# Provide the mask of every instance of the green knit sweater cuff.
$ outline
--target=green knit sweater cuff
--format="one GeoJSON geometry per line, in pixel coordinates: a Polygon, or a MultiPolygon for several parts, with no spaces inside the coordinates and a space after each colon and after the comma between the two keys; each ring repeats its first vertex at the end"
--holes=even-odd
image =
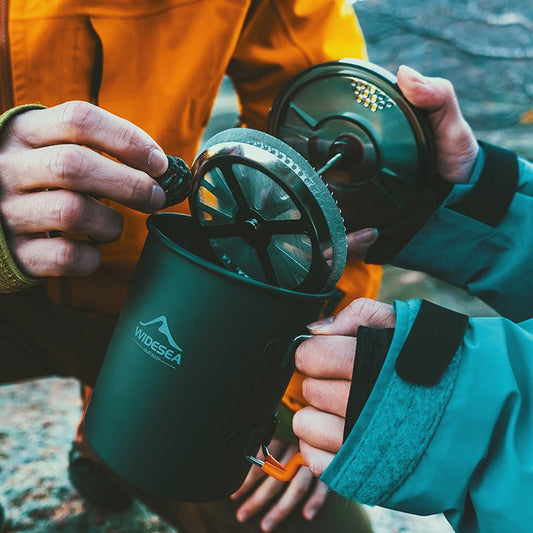
{"type": "MultiPolygon", "coordinates": [[[[22,290],[38,284],[42,281],[42,279],[29,277],[22,272],[16,263],[8,247],[0,219],[0,293],[10,293],[22,290]]],[[[0,133],[10,119],[19,114],[26,111],[36,109],[42,109],[46,107],[38,104],[28,104],[10,109],[0,116],[0,133]]]]}

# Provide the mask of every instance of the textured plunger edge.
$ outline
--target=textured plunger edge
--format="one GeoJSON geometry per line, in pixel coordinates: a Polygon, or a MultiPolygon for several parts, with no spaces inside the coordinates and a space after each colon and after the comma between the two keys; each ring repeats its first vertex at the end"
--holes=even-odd
{"type": "Polygon", "coordinates": [[[320,180],[314,179],[315,170],[313,168],[313,173],[307,172],[295,161],[290,156],[265,142],[259,141],[252,141],[251,144],[267,151],[277,157],[291,168],[305,184],[321,207],[331,238],[333,259],[327,290],[336,284],[340,278],[345,268],[347,252],[346,231],[343,219],[337,204],[328,187],[320,180]]]}
{"type": "Polygon", "coordinates": [[[269,152],[292,169],[311,192],[317,202],[321,207],[331,238],[333,261],[327,284],[322,290],[326,292],[334,286],[343,274],[347,259],[347,243],[346,230],[341,212],[330,190],[305,158],[289,145],[270,134],[257,130],[245,128],[232,128],[219,133],[208,140],[201,148],[202,153],[207,149],[225,142],[242,142],[246,144],[255,146],[269,152]],[[250,133],[259,139],[250,139],[250,133]],[[283,148],[283,150],[276,148],[275,144],[283,148]]]}
{"type": "MultiPolygon", "coordinates": [[[[26,275],[19,269],[10,251],[5,238],[3,227],[0,219],[0,293],[13,293],[37,285],[43,281],[41,278],[33,278],[26,275]]],[[[0,133],[10,119],[19,114],[30,110],[39,109],[43,109],[46,107],[39,104],[28,104],[10,109],[0,116],[0,133]]]]}

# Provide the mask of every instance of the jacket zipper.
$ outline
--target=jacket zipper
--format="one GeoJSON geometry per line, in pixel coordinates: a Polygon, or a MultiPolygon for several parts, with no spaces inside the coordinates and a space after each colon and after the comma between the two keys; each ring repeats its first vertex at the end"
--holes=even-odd
{"type": "Polygon", "coordinates": [[[8,19],[9,7],[9,0],[0,0],[0,112],[2,113],[10,108],[14,107],[14,103],[12,83],[11,61],[10,56],[8,19]]]}

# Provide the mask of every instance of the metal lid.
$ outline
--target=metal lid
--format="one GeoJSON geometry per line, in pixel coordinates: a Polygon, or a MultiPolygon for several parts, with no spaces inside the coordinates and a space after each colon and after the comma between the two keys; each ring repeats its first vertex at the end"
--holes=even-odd
{"type": "Polygon", "coordinates": [[[432,175],[434,154],[431,130],[424,115],[407,101],[398,88],[395,77],[383,68],[368,62],[351,59],[315,65],[302,72],[287,83],[276,99],[271,110],[268,127],[269,132],[294,148],[317,169],[323,167],[319,172],[338,202],[348,231],[374,226],[384,232],[389,227],[400,222],[422,197],[429,186],[432,175]]]}

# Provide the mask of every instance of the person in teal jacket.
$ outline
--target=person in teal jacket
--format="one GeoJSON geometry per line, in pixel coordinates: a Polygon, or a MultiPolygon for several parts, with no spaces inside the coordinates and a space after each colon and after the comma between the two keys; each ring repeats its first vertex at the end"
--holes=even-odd
{"type": "Polygon", "coordinates": [[[311,470],[335,491],[360,502],[423,515],[443,512],[454,529],[462,533],[519,533],[533,530],[533,286],[533,165],[505,150],[477,142],[461,114],[450,82],[424,77],[404,66],[398,73],[399,86],[412,103],[428,111],[435,135],[438,167],[433,205],[414,214],[404,227],[381,237],[380,254],[368,249],[367,261],[389,262],[405,268],[420,270],[471,292],[493,307],[501,317],[471,318],[421,300],[398,301],[392,306],[369,300],[357,300],[336,316],[308,326],[314,337],[301,344],[295,356],[298,369],[305,373],[304,395],[311,406],[296,413],[292,426],[301,440],[301,450],[311,470]]]}

